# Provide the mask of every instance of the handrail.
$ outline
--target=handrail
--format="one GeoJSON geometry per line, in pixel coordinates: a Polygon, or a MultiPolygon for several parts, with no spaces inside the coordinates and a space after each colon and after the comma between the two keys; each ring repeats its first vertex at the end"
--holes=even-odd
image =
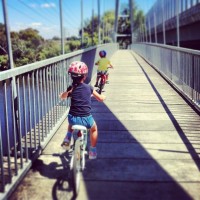
{"type": "Polygon", "coordinates": [[[131,49],[141,56],[146,60],[158,71],[172,84],[174,85],[179,92],[183,95],[200,111],[200,51],[189,49],[177,47],[166,45],[157,44],[143,43],[136,43],[129,46],[130,50],[131,49]]]}
{"type": "Polygon", "coordinates": [[[0,172],[0,199],[7,199],[10,194],[24,176],[32,164],[32,163],[40,154],[61,124],[65,120],[69,106],[69,101],[66,100],[62,101],[59,98],[59,94],[67,88],[71,81],[66,72],[70,63],[75,60],[80,60],[86,63],[89,69],[87,80],[88,84],[96,71],[93,68],[95,62],[98,58],[98,52],[103,49],[107,51],[107,56],[110,57],[118,48],[118,44],[112,44],[106,44],[88,48],[67,54],[23,66],[5,71],[0,73],[0,148],[1,171],[0,172]]]}

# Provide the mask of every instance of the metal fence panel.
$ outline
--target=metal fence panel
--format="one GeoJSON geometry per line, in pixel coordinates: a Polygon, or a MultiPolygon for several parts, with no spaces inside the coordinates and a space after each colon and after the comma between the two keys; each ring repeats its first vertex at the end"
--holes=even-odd
{"type": "Polygon", "coordinates": [[[96,72],[94,64],[98,57],[98,52],[103,49],[107,51],[109,58],[118,48],[118,44],[105,44],[71,53],[42,61],[6,71],[0,73],[0,148],[0,199],[6,199],[10,192],[23,177],[27,171],[31,166],[32,161],[38,156],[45,147],[48,142],[53,136],[60,125],[66,117],[69,106],[69,100],[59,100],[59,94],[69,86],[70,80],[66,72],[70,63],[75,60],[80,60],[86,63],[89,69],[87,80],[87,84],[90,82],[92,77],[96,72]]]}
{"type": "Polygon", "coordinates": [[[129,48],[133,50],[144,58],[158,70],[165,77],[180,91],[200,110],[200,51],[193,50],[189,49],[176,47],[172,46],[155,44],[141,43],[134,43],[129,48]]]}

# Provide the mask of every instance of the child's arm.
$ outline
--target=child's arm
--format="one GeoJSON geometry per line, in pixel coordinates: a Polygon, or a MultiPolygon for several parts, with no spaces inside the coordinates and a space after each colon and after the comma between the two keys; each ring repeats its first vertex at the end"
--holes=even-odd
{"type": "Polygon", "coordinates": [[[72,86],[69,86],[66,91],[61,93],[59,96],[61,99],[65,99],[70,96],[71,93],[73,88],[72,86]]]}
{"type": "Polygon", "coordinates": [[[111,65],[110,65],[106,68],[113,68],[111,69],[115,68],[111,65]]]}
{"type": "Polygon", "coordinates": [[[110,63],[109,62],[109,67],[107,68],[114,68],[112,64],[110,63]]]}
{"type": "Polygon", "coordinates": [[[99,59],[95,64],[95,65],[99,65],[99,59]]]}
{"type": "Polygon", "coordinates": [[[96,90],[93,90],[93,95],[98,101],[103,102],[106,98],[106,96],[104,95],[102,95],[96,92],[96,90]]]}

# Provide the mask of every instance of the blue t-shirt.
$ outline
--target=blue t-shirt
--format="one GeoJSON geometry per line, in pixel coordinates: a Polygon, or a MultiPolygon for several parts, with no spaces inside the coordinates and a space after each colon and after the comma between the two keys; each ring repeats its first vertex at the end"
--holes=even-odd
{"type": "Polygon", "coordinates": [[[73,115],[74,116],[81,116],[79,117],[89,116],[91,113],[91,97],[94,88],[90,85],[84,83],[80,83],[78,86],[73,89],[71,96],[71,104],[69,114],[73,115]]]}

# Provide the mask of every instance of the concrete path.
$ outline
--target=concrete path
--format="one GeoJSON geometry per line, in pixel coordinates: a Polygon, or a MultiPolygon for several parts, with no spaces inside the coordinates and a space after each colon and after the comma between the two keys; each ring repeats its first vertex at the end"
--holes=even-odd
{"type": "MultiPolygon", "coordinates": [[[[200,118],[175,90],[153,69],[143,60],[135,54],[126,50],[119,50],[112,58],[112,62],[115,68],[110,70],[110,83],[106,85],[104,94],[108,97],[104,103],[100,103],[93,99],[93,115],[97,123],[99,131],[98,150],[98,160],[87,160],[86,169],[83,174],[78,200],[126,200],[130,199],[153,200],[182,200],[189,199],[200,200],[200,118]]],[[[27,200],[72,199],[72,192],[66,176],[68,161],[68,153],[63,150],[60,146],[66,131],[67,124],[65,121],[58,131],[40,157],[37,159],[32,168],[17,189],[10,198],[10,200],[27,200]]]]}

